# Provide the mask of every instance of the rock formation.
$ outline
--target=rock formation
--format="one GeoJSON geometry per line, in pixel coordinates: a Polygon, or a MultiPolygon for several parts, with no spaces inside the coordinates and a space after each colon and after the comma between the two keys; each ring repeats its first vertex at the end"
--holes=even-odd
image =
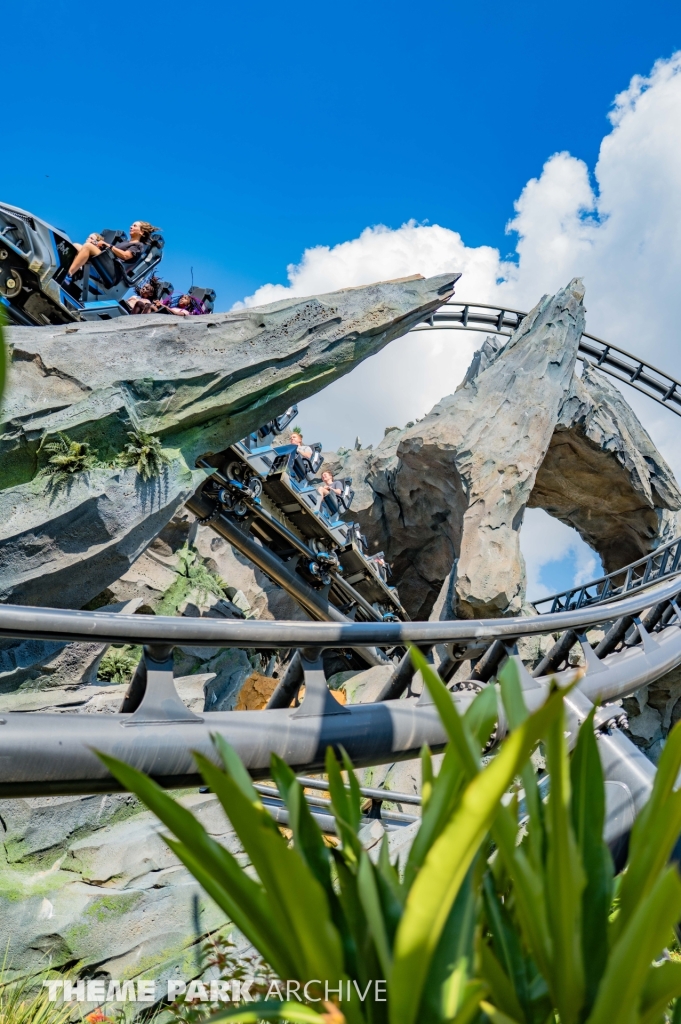
{"type": "Polygon", "coordinates": [[[194,464],[201,454],[222,449],[294,403],[318,391],[424,319],[452,294],[457,273],[425,280],[419,277],[356,288],[304,299],[289,298],[263,307],[184,320],[156,315],[62,327],[12,328],[8,333],[13,359],[0,446],[0,601],[80,608],[120,576],[169,520],[204,477],[194,464]],[[98,466],[61,482],[40,473],[48,459],[46,447],[61,432],[97,452],[98,466]],[[144,481],[135,469],[116,466],[132,429],[160,437],[169,460],[158,477],[144,481]]]}
{"type": "Polygon", "coordinates": [[[359,519],[372,551],[384,550],[402,601],[412,618],[428,618],[446,577],[452,572],[448,614],[469,617],[519,614],[524,598],[524,566],[518,543],[525,507],[541,507],[574,528],[599,553],[608,572],[653,550],[669,534],[670,513],[681,508],[681,494],[671,471],[619,391],[592,367],[586,367],[581,380],[574,371],[578,342],[584,326],[583,288],[577,279],[553,297],[544,297],[504,346],[499,338],[486,339],[456,392],[440,402],[423,420],[404,429],[391,428],[376,449],[327,455],[333,474],[352,476],[356,494],[350,517],[359,519]]]}
{"type": "Polygon", "coordinates": [[[601,373],[587,364],[581,378],[574,377],[563,402],[549,448],[538,471],[534,488],[528,503],[530,507],[539,507],[577,530],[582,537],[600,556],[606,572],[611,572],[649,553],[659,543],[663,510],[677,510],[681,505],[681,494],[671,471],[618,389],[601,373]]]}

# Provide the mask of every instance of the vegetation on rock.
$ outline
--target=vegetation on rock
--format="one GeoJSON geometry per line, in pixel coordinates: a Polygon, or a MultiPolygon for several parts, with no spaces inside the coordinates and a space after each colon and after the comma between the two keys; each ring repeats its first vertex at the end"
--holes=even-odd
{"type": "Polygon", "coordinates": [[[42,472],[57,479],[65,480],[77,473],[92,469],[97,463],[97,451],[91,451],[90,443],[74,441],[64,433],[59,432],[55,441],[44,444],[43,448],[47,452],[52,454],[42,472]]]}
{"type": "Polygon", "coordinates": [[[16,981],[6,980],[4,968],[0,974],[0,1024],[67,1024],[71,1019],[73,1005],[50,1002],[47,990],[34,987],[41,984],[41,979],[22,978],[16,981]]]}
{"type": "Polygon", "coordinates": [[[162,473],[163,467],[171,461],[168,456],[163,450],[160,438],[137,427],[126,435],[131,439],[117,459],[121,467],[134,467],[144,481],[158,476],[162,473]]]}
{"type": "Polygon", "coordinates": [[[97,674],[97,679],[114,683],[129,683],[142,654],[142,649],[131,645],[115,646],[111,645],[100,661],[97,674]]]}
{"type": "Polygon", "coordinates": [[[177,572],[178,578],[165,592],[156,609],[158,615],[172,615],[176,613],[179,606],[194,590],[199,601],[205,600],[209,593],[221,598],[225,597],[226,582],[208,568],[195,548],[186,543],[177,552],[178,565],[177,572]]]}

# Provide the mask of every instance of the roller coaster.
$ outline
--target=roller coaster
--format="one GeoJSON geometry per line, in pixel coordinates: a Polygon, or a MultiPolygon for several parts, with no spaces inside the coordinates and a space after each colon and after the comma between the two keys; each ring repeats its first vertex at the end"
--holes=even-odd
{"type": "MultiPolygon", "coordinates": [[[[270,753],[275,752],[303,774],[322,772],[326,747],[344,748],[358,767],[416,758],[423,743],[442,750],[447,738],[427,691],[412,696],[414,670],[405,649],[413,644],[429,655],[438,644],[446,647],[437,669],[462,712],[510,656],[517,661],[528,708],[540,706],[553,679],[564,685],[584,674],[566,698],[571,736],[596,704],[595,727],[606,779],[608,840],[614,848],[624,840],[650,792],[656,767],[625,734],[621,699],[681,665],[681,538],[608,575],[535,603],[536,615],[497,619],[410,622],[380,563],[366,555],[361,536],[350,521],[351,481],[344,481],[340,503],[326,505],[310,478],[320,465],[300,466],[296,446],[274,443],[295,412],[291,411],[201,464],[209,476],[187,507],[295,598],[313,622],[199,619],[0,606],[0,637],[141,644],[145,650],[117,715],[0,714],[0,798],[114,792],[118,786],[92,751],[99,750],[130,762],[169,788],[201,785],[191,751],[212,752],[211,734],[219,732],[232,744],[259,785],[268,778],[270,753]],[[173,647],[187,645],[297,650],[265,710],[195,714],[180,699],[173,680],[173,647]],[[351,665],[392,665],[390,676],[374,703],[342,705],[332,696],[325,679],[323,653],[340,650],[351,665]],[[554,644],[530,674],[516,651],[520,638],[553,635],[554,644]],[[569,657],[576,647],[586,670],[572,668],[569,657]],[[597,627],[603,636],[593,645],[586,634],[597,627]],[[459,669],[467,661],[471,669],[462,680],[459,669]],[[291,707],[304,682],[303,701],[291,707]]],[[[681,382],[599,338],[583,334],[578,355],[681,415],[681,382]]],[[[510,335],[527,314],[487,305],[451,301],[415,330],[458,329],[510,335]]],[[[414,816],[384,814],[385,827],[400,827],[414,816]]],[[[394,793],[366,791],[376,808],[394,793]]],[[[285,811],[270,797],[266,800],[277,820],[285,821],[285,811]]],[[[500,706],[496,742],[505,735],[504,714],[500,706]]],[[[319,820],[327,817],[317,798],[319,820]]]]}

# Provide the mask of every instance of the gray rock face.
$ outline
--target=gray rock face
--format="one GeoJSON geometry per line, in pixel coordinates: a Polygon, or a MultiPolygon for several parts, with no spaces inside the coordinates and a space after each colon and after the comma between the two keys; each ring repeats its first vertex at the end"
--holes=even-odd
{"type": "Polygon", "coordinates": [[[352,512],[357,514],[373,550],[384,549],[404,606],[413,618],[426,619],[454,562],[456,566],[455,597],[457,614],[466,617],[519,613],[524,594],[524,568],[519,547],[519,528],[538,468],[549,445],[563,398],[572,378],[579,339],[584,328],[583,287],[576,279],[554,297],[543,297],[500,353],[483,349],[459,390],[440,402],[423,420],[406,430],[389,432],[374,453],[351,453],[341,470],[355,469],[363,454],[366,469],[352,477],[363,479],[369,488],[360,485],[352,512]]]}
{"type": "Polygon", "coordinates": [[[187,319],[151,315],[107,322],[39,328],[13,328],[8,332],[12,361],[0,447],[0,600],[29,604],[81,607],[123,574],[200,482],[204,473],[195,469],[197,456],[226,447],[293,403],[318,391],[421,321],[452,294],[456,274],[383,283],[304,299],[287,299],[260,308],[187,319]],[[95,449],[102,467],[76,474],[61,486],[39,473],[49,458],[44,446],[60,432],[95,449]],[[144,482],[134,469],[122,470],[114,466],[132,427],[160,436],[170,461],[159,478],[144,482]]]}
{"type": "Polygon", "coordinates": [[[526,582],[518,538],[526,506],[540,507],[575,528],[600,555],[608,572],[636,559],[676,535],[681,495],[672,473],[619,391],[590,366],[579,379],[574,371],[578,342],[584,326],[583,289],[577,280],[553,297],[544,297],[504,346],[499,338],[488,338],[475,356],[461,386],[418,423],[405,429],[390,428],[376,449],[327,455],[327,461],[334,474],[352,476],[356,497],[349,517],[358,519],[373,551],[384,549],[402,600],[412,618],[427,619],[440,594],[443,605],[437,615],[471,617],[521,613],[526,582]],[[450,574],[450,585],[445,595],[442,583],[450,574]]]}
{"type": "MultiPolygon", "coordinates": [[[[74,797],[0,801],[0,812],[5,828],[1,833],[0,904],[8,961],[15,972],[31,972],[73,964],[96,964],[98,976],[120,979],[154,979],[162,986],[168,977],[192,978],[197,972],[196,943],[202,936],[224,925],[224,917],[164,844],[156,816],[141,809],[135,798],[126,794],[104,797],[74,797]]],[[[215,797],[196,793],[179,797],[216,839],[237,855],[239,851],[237,840],[215,797]]]]}
{"type": "Polygon", "coordinates": [[[597,551],[608,573],[649,553],[661,540],[663,511],[681,508],[681,494],[671,471],[622,395],[603,374],[587,365],[581,378],[575,377],[561,407],[559,419],[528,503],[530,507],[540,507],[577,530],[586,542],[597,551]]]}

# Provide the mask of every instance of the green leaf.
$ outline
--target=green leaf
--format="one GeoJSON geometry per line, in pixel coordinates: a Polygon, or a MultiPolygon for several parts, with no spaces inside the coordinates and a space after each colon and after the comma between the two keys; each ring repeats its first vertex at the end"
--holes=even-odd
{"type": "Polygon", "coordinates": [[[257,1024],[261,1021],[281,1020],[295,1024],[323,1024],[328,1018],[315,1010],[296,1001],[288,1002],[263,1001],[251,1004],[251,1006],[222,1011],[208,1018],[207,1024],[215,1022],[230,1021],[234,1024],[257,1024]]]}
{"type": "Polygon", "coordinates": [[[656,1024],[667,1007],[672,1000],[681,996],[681,963],[674,961],[665,961],[658,966],[653,966],[649,969],[642,993],[640,1013],[640,1024],[656,1024]]]}
{"type": "Polygon", "coordinates": [[[624,1024],[637,1021],[637,1004],[652,961],[658,956],[669,940],[674,926],[681,918],[681,880],[675,867],[670,867],[658,878],[645,901],[640,902],[611,950],[592,1013],[588,1017],[587,1024],[610,1024],[614,1021],[624,1024]]]}
{"type": "Polygon", "coordinates": [[[490,989],[501,1008],[522,1020],[527,1014],[529,997],[525,964],[519,936],[500,901],[494,888],[491,872],[487,871],[483,879],[483,891],[488,925],[492,938],[494,952],[510,981],[511,987],[517,995],[517,1005],[512,1007],[507,1001],[506,1006],[497,998],[495,987],[490,983],[490,989]]]}
{"type": "Polygon", "coordinates": [[[432,792],[434,777],[431,752],[428,744],[424,744],[421,749],[420,755],[421,765],[421,802],[422,814],[426,811],[432,792]]]}
{"type": "Polygon", "coordinates": [[[211,739],[223,763],[225,769],[240,789],[246,798],[255,806],[263,808],[261,797],[255,789],[250,776],[239,756],[233,747],[218,733],[211,734],[211,739]]]}
{"type": "Polygon", "coordinates": [[[487,994],[487,990],[483,983],[477,980],[467,981],[467,983],[460,996],[458,1009],[455,1016],[449,1019],[448,1024],[470,1024],[475,1019],[479,1017],[479,1008],[481,1001],[487,994]]]}
{"type": "Polygon", "coordinates": [[[329,783],[329,790],[332,803],[332,809],[336,822],[339,836],[343,845],[343,856],[357,867],[362,848],[357,836],[358,820],[356,825],[357,816],[354,804],[355,798],[353,793],[349,793],[345,786],[339,765],[332,748],[328,747],[326,752],[325,765],[329,783]]]}
{"type": "MultiPolygon", "coordinates": [[[[561,713],[562,695],[554,692],[543,707],[505,740],[498,754],[484,770],[473,777],[464,791],[457,809],[429,851],[408,895],[404,913],[395,939],[392,996],[390,1007],[391,1024],[413,1024],[421,1001],[423,987],[435,949],[461,884],[484,838],[499,811],[502,796],[548,726],[561,713]]],[[[471,752],[464,735],[467,751],[461,757],[470,766],[471,752]]],[[[451,697],[447,694],[453,715],[459,719],[451,697]]]]}
{"type": "Polygon", "coordinates": [[[485,1000],[481,1000],[480,1007],[490,1020],[491,1024],[521,1024],[518,1020],[513,1018],[502,1012],[485,1000]]]}
{"type": "Polygon", "coordinates": [[[410,654],[415,668],[420,671],[425,685],[429,691],[458,758],[467,777],[471,777],[479,769],[480,761],[479,753],[469,731],[464,729],[461,717],[456,708],[451,694],[432,667],[418,648],[410,647],[410,654]]]}
{"type": "Polygon", "coordinates": [[[501,808],[492,832],[498,846],[500,858],[509,876],[513,879],[515,908],[524,938],[535,962],[545,977],[549,977],[552,967],[552,941],[548,921],[545,893],[545,879],[542,864],[537,865],[521,845],[516,845],[517,831],[517,822],[508,808],[501,808]]]}
{"type": "Polygon", "coordinates": [[[528,716],[528,711],[523,696],[520,675],[520,670],[516,660],[517,656],[509,657],[498,675],[502,700],[510,728],[514,729],[520,726],[528,716]]]}
{"type": "Polygon", "coordinates": [[[608,922],[612,899],[614,870],[609,850],[603,839],[605,816],[605,795],[603,771],[594,731],[595,707],[581,727],[571,762],[572,802],[571,808],[573,828],[586,876],[586,884],[582,898],[582,932],[581,937],[585,979],[585,1004],[587,1012],[591,1009],[606,965],[608,953],[608,922]]]}
{"type": "Polygon", "coordinates": [[[419,1020],[448,1021],[462,1010],[464,1002],[469,998],[468,985],[468,976],[474,960],[474,941],[478,903],[477,893],[473,883],[475,864],[469,871],[458,893],[434,954],[424,990],[424,995],[419,1014],[419,1020]]]}
{"type": "Polygon", "coordinates": [[[293,834],[294,845],[326,892],[329,899],[335,899],[331,875],[331,858],[327,847],[324,842],[321,831],[313,817],[301,786],[297,781],[294,773],[286,763],[276,755],[272,753],[270,765],[273,779],[289,813],[289,826],[293,834]]]}
{"type": "MultiPolygon", "coordinates": [[[[440,771],[434,780],[428,806],[422,810],[421,826],[412,844],[405,869],[403,887],[408,891],[428,851],[450,818],[465,781],[460,759],[451,742],[446,749],[440,771]]],[[[463,717],[462,729],[467,731],[471,746],[477,741],[478,751],[488,738],[497,718],[497,699],[494,687],[487,687],[478,694],[463,717]]],[[[445,691],[447,701],[452,702],[451,694],[445,691]]],[[[436,686],[445,687],[436,676],[436,686]]],[[[427,671],[432,673],[432,669],[426,663],[427,671]]]]}
{"type": "Polygon", "coordinates": [[[479,948],[481,972],[491,995],[499,1009],[510,1018],[524,1024],[526,1017],[521,1007],[515,991],[514,985],[488,945],[482,941],[479,948]]]}
{"type": "Polygon", "coordinates": [[[359,896],[382,969],[384,979],[389,982],[392,970],[392,953],[384,919],[382,906],[372,864],[367,853],[363,850],[360,859],[357,879],[359,896]]]}
{"type": "Polygon", "coordinates": [[[281,977],[295,977],[295,963],[289,955],[285,933],[281,932],[274,921],[263,888],[246,874],[232,855],[212,839],[189,811],[179,804],[143,773],[111,757],[98,753],[99,757],[111,773],[125,788],[139,797],[181,842],[166,841],[206,890],[254,945],[281,977]]]}
{"type": "Polygon", "coordinates": [[[360,829],[362,815],[361,808],[362,798],[359,783],[355,774],[353,765],[345,749],[340,746],[340,751],[344,768],[348,776],[348,784],[349,788],[348,801],[348,805],[350,814],[349,823],[356,833],[360,829]]]}
{"type": "Polygon", "coordinates": [[[681,791],[673,791],[681,764],[681,723],[677,723],[668,736],[660,758],[651,796],[635,822],[631,835],[627,870],[622,879],[619,913],[613,925],[614,936],[619,936],[639,904],[644,901],[665,865],[681,831],[681,791]]]}
{"type": "Polygon", "coordinates": [[[582,895],[586,881],[580,860],[571,821],[570,771],[564,728],[564,714],[562,713],[549,726],[545,741],[547,767],[551,780],[551,787],[546,818],[548,841],[546,867],[546,905],[553,946],[553,959],[551,975],[547,978],[562,1024],[576,1024],[584,999],[584,972],[581,943],[581,915],[582,895]]]}
{"type": "Polygon", "coordinates": [[[219,799],[268,896],[271,916],[285,935],[288,931],[288,942],[296,959],[297,970],[293,976],[301,979],[318,977],[327,978],[341,978],[344,973],[341,939],[332,921],[328,896],[297,850],[290,848],[266,810],[253,804],[232,777],[223,772],[202,755],[195,753],[195,760],[207,784],[219,799]]]}

